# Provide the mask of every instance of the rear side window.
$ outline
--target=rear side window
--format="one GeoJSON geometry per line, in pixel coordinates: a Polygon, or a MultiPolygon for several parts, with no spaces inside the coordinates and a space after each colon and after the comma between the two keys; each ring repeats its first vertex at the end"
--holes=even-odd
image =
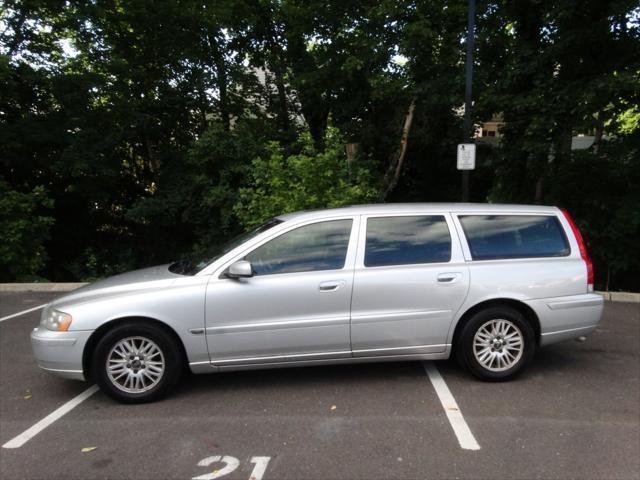
{"type": "Polygon", "coordinates": [[[549,257],[566,256],[570,254],[570,247],[561,225],[555,216],[515,215],[469,215],[459,217],[474,260],[549,257]]]}
{"type": "Polygon", "coordinates": [[[432,263],[449,261],[451,257],[451,239],[448,227],[444,216],[403,216],[401,217],[390,217],[368,218],[367,223],[366,241],[364,263],[366,267],[432,263]]]}

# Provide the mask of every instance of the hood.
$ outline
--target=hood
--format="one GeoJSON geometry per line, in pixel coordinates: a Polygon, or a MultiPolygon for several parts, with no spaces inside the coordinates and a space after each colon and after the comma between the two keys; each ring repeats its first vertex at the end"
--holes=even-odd
{"type": "Polygon", "coordinates": [[[168,286],[182,276],[169,271],[170,264],[157,266],[129,272],[104,279],[85,286],[53,301],[51,306],[59,306],[64,304],[88,301],[96,297],[103,297],[115,294],[121,294],[125,292],[160,288],[168,286]]]}

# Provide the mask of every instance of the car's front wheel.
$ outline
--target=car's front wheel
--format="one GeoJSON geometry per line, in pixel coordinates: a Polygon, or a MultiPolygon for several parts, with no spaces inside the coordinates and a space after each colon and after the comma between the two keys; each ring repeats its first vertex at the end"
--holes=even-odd
{"type": "Polygon", "coordinates": [[[497,306],[480,311],[473,315],[464,325],[456,347],[459,360],[472,374],[481,379],[491,381],[502,381],[512,379],[524,370],[533,357],[535,349],[535,334],[530,324],[518,310],[505,306],[497,306]]]}
{"type": "Polygon", "coordinates": [[[137,321],[116,326],[105,334],[97,344],[92,360],[92,373],[97,383],[103,391],[117,400],[127,403],[141,403],[155,400],[167,394],[178,381],[182,368],[182,358],[180,350],[173,337],[163,329],[150,323],[137,321]]]}

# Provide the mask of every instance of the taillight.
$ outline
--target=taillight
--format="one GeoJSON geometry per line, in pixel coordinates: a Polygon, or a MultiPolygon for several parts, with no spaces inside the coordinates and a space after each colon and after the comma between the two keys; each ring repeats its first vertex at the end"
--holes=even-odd
{"type": "Polygon", "coordinates": [[[585,261],[587,269],[587,288],[589,292],[593,292],[594,282],[594,276],[593,265],[591,260],[587,252],[586,246],[584,242],[581,234],[568,212],[564,209],[560,209],[565,217],[571,228],[575,238],[578,244],[579,249],[582,259],[585,261]]]}

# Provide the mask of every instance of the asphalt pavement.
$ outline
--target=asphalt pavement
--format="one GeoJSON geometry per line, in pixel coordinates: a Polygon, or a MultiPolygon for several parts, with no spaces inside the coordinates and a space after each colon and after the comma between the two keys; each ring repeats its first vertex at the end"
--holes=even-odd
{"type": "MultiPolygon", "coordinates": [[[[583,479],[640,479],[640,305],[606,302],[603,323],[584,343],[571,341],[540,349],[528,371],[514,382],[488,383],[477,381],[451,361],[433,362],[459,408],[446,407],[420,361],[238,372],[185,377],[171,397],[148,405],[120,405],[98,391],[52,422],[18,448],[0,448],[0,479],[196,478],[207,479],[432,479],[447,478],[494,479],[578,478],[583,479]],[[449,418],[450,413],[460,414],[480,448],[476,450],[463,449],[449,418]]],[[[89,388],[89,384],[57,378],[38,369],[31,355],[29,333],[39,320],[40,310],[0,321],[0,444],[4,445],[89,388]]],[[[0,294],[0,318],[44,304],[57,294],[0,294]]]]}

